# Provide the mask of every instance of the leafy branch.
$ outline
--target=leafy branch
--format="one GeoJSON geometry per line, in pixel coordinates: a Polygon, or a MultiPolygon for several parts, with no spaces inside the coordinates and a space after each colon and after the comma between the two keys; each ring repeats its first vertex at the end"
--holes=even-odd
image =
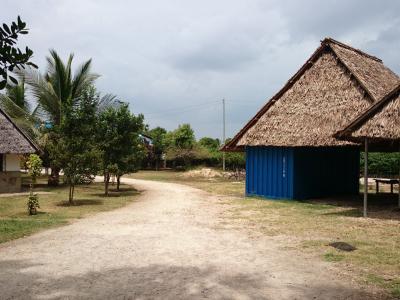
{"type": "Polygon", "coordinates": [[[16,22],[12,22],[10,26],[4,23],[0,28],[0,77],[2,77],[2,81],[0,78],[0,91],[6,87],[8,79],[15,84],[19,84],[18,83],[17,79],[10,75],[9,76],[9,72],[14,72],[15,69],[25,69],[25,66],[30,66],[34,68],[38,67],[33,63],[30,60],[34,52],[26,46],[24,51],[16,46],[18,39],[19,35],[23,35],[28,34],[29,30],[26,26],[26,23],[21,20],[19,15],[16,22]]]}

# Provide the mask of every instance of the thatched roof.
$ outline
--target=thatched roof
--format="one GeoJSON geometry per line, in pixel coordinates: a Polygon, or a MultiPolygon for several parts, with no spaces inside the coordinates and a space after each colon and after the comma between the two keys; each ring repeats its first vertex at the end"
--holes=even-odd
{"type": "Polygon", "coordinates": [[[379,100],[396,87],[399,82],[399,77],[392,71],[383,64],[382,60],[364,53],[360,52],[360,50],[356,50],[336,41],[329,44],[331,47],[341,60],[351,71],[352,75],[356,77],[359,82],[375,101],[379,100]],[[364,59],[367,57],[371,59],[364,59]]]}
{"type": "Polygon", "coordinates": [[[0,107],[0,154],[10,153],[17,154],[33,153],[39,151],[37,147],[27,136],[12,120],[0,107]]]}
{"type": "MultiPolygon", "coordinates": [[[[367,137],[373,144],[382,145],[389,149],[400,143],[400,85],[399,85],[389,93],[381,100],[373,105],[355,119],[343,129],[339,131],[335,136],[341,139],[345,139],[357,142],[361,142],[367,137]]],[[[394,150],[398,151],[398,145],[394,150]]]]}
{"type": "Polygon", "coordinates": [[[229,151],[241,150],[245,145],[254,146],[332,146],[352,145],[353,142],[335,139],[333,136],[339,129],[344,127],[384,95],[393,89],[400,81],[399,77],[383,65],[382,61],[377,58],[327,37],[321,45],[301,68],[285,85],[282,89],[267,102],[264,106],[222,150],[229,151]]]}

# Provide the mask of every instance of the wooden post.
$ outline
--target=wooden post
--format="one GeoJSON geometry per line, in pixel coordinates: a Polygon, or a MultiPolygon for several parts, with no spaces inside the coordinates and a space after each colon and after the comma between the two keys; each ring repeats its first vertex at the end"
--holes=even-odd
{"type": "Polygon", "coordinates": [[[366,217],[367,217],[367,211],[368,193],[368,140],[369,139],[365,138],[365,142],[364,161],[364,192],[363,211],[363,216],[366,217]]]}
{"type": "Polygon", "coordinates": [[[398,187],[398,206],[400,209],[400,140],[399,142],[399,176],[398,180],[399,178],[398,187]]]}

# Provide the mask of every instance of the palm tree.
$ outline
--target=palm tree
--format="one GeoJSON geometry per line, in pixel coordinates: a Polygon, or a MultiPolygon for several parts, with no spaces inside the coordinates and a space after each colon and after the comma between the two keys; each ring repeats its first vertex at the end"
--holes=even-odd
{"type": "Polygon", "coordinates": [[[26,95],[25,82],[23,76],[17,85],[6,85],[6,94],[0,94],[0,106],[17,124],[32,140],[36,140],[38,137],[38,126],[39,122],[37,114],[37,109],[31,109],[31,105],[27,99],[26,95]]]}
{"type": "MultiPolygon", "coordinates": [[[[38,105],[38,115],[51,125],[48,134],[48,146],[52,147],[57,145],[58,139],[55,130],[60,124],[65,109],[74,105],[82,94],[85,89],[92,85],[99,76],[91,72],[91,60],[84,62],[72,75],[72,68],[73,55],[72,53],[65,64],[55,50],[50,50],[50,55],[47,59],[47,69],[44,75],[34,70],[30,70],[24,73],[26,83],[28,84],[38,105]]],[[[49,185],[59,185],[59,175],[60,169],[55,162],[51,163],[52,170],[48,182],[49,185]]]]}
{"type": "Polygon", "coordinates": [[[14,85],[7,85],[6,88],[6,94],[11,101],[16,105],[22,109],[27,110],[25,111],[30,111],[30,104],[27,99],[26,97],[25,90],[25,79],[22,77],[18,84],[14,85]]]}

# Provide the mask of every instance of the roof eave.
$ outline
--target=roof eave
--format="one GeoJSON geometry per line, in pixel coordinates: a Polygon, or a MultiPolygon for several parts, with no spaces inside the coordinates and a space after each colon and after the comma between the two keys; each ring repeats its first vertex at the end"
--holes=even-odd
{"type": "Polygon", "coordinates": [[[379,111],[390,101],[397,95],[400,93],[400,84],[390,92],[379,101],[369,107],[366,111],[362,113],[344,128],[335,133],[333,137],[344,140],[348,140],[355,139],[360,140],[360,138],[367,138],[365,137],[355,137],[351,135],[374,115],[379,111]]]}
{"type": "Polygon", "coordinates": [[[38,152],[40,153],[44,152],[36,145],[36,143],[31,140],[29,136],[27,136],[25,132],[19,128],[19,127],[12,119],[4,110],[0,108],[0,111],[5,117],[15,128],[28,142],[35,151],[30,152],[26,152],[24,151],[20,153],[14,153],[17,154],[25,154],[38,152]]]}

